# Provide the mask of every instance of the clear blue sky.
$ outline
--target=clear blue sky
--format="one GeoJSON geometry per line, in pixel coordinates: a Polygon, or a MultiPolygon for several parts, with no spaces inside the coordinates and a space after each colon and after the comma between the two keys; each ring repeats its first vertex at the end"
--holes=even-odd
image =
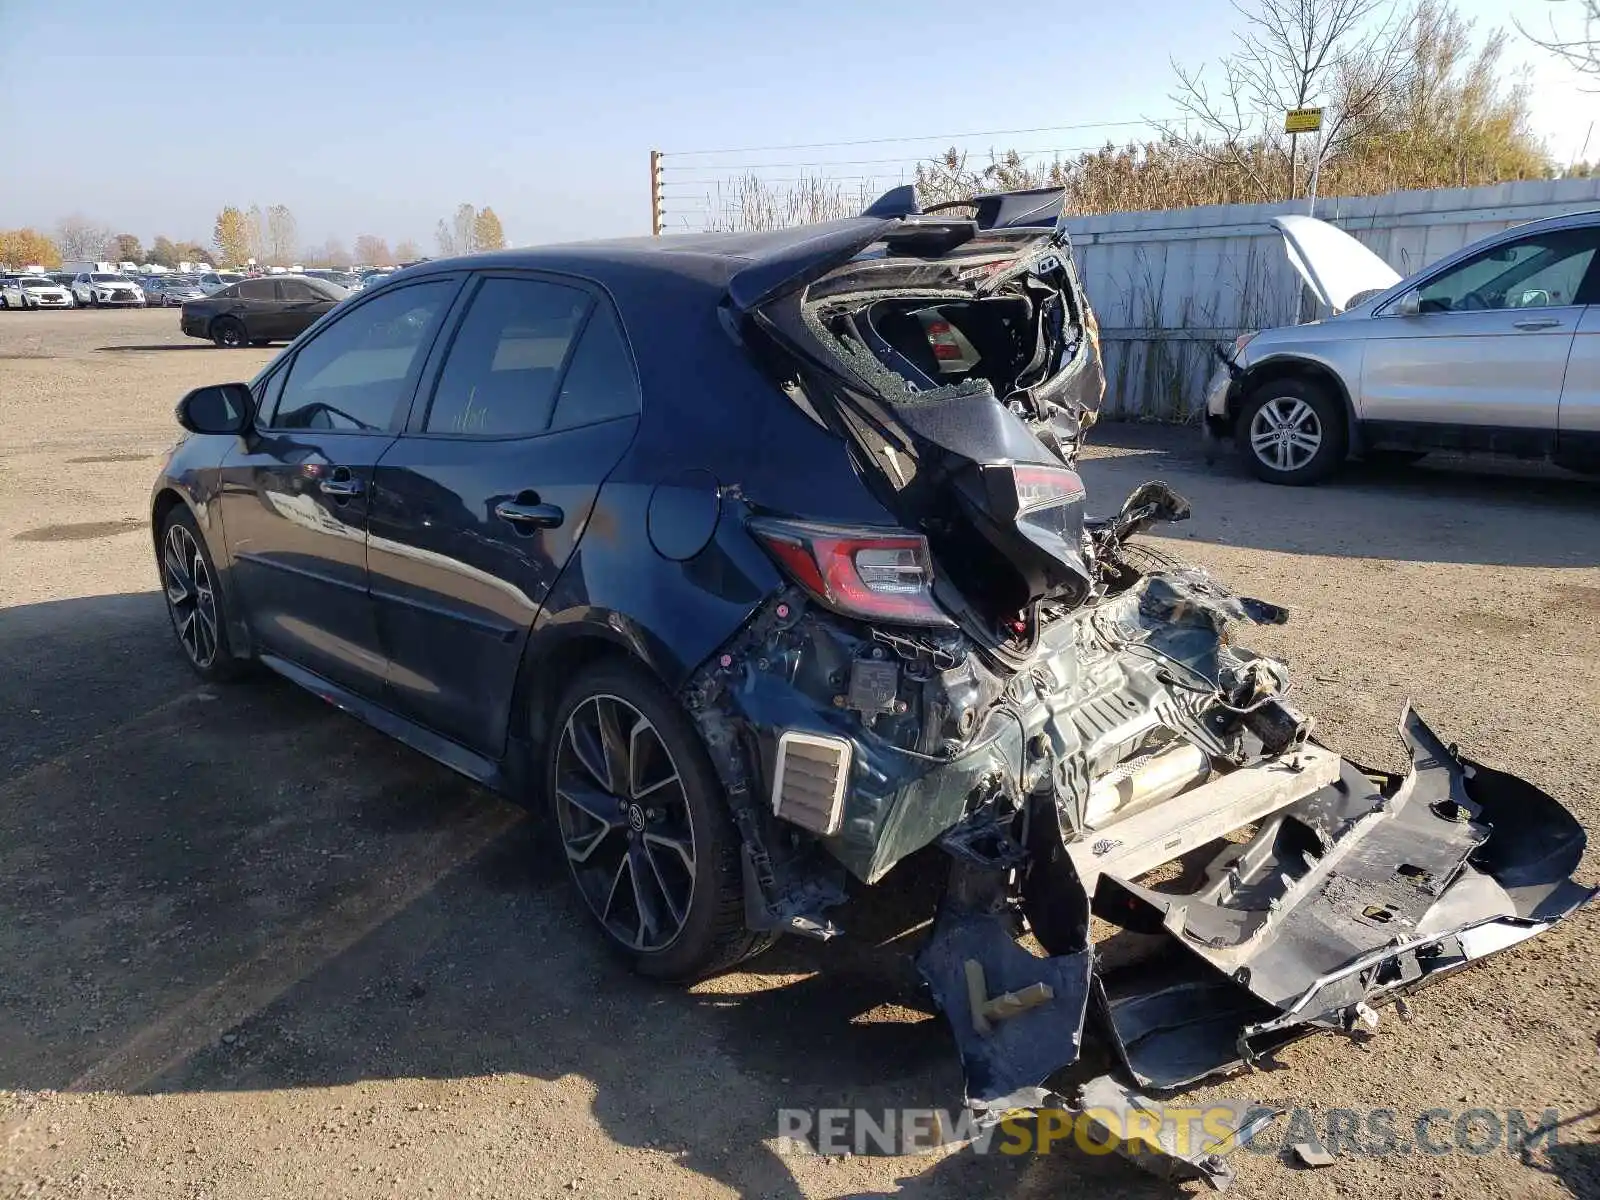
{"type": "MultiPolygon", "coordinates": [[[[1010,8],[937,0],[897,4],[829,0],[776,4],[753,0],[690,0],[672,5],[596,0],[570,6],[503,0],[272,0],[268,3],[177,3],[170,0],[0,0],[0,228],[28,224],[47,229],[72,211],[148,240],[158,233],[208,242],[220,206],[287,203],[306,246],[365,233],[415,240],[432,253],[434,223],[461,201],[494,206],[514,244],[635,233],[648,229],[648,149],[688,150],[1121,121],[1169,115],[1170,55],[1194,63],[1221,53],[1237,20],[1226,0],[1121,0],[1117,3],[1010,8]]],[[[1571,157],[1600,108],[1600,96],[1578,92],[1574,77],[1519,42],[1510,61],[1536,62],[1535,115],[1559,157],[1571,157]]],[[[921,144],[670,161],[678,179],[726,177],[719,164],[891,157],[937,148],[921,144]]],[[[1134,130],[1106,129],[970,139],[969,146],[1072,147],[1134,130]]],[[[1457,0],[1479,23],[1546,20],[1545,0],[1457,0]]],[[[894,183],[898,166],[832,167],[894,183]]]]}

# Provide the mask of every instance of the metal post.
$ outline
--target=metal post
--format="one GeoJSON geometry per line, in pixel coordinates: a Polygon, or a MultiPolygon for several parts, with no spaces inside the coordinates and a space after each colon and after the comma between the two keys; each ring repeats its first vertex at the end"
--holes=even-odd
{"type": "Polygon", "coordinates": [[[660,161],[663,155],[657,150],[650,150],[651,236],[660,236],[663,228],[663,209],[662,180],[660,161]]]}
{"type": "Polygon", "coordinates": [[[1308,216],[1314,216],[1317,197],[1320,165],[1323,149],[1323,134],[1319,125],[1317,137],[1314,164],[1310,184],[1310,192],[1308,208],[1308,216]]]}

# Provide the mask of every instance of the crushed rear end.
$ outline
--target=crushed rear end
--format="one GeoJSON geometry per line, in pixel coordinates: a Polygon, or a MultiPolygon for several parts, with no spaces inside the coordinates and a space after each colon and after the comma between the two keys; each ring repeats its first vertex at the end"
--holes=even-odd
{"type": "MultiPolygon", "coordinates": [[[[838,222],[779,267],[767,264],[731,285],[727,322],[795,404],[843,441],[863,482],[901,524],[897,529],[823,527],[745,496],[749,529],[791,579],[693,679],[684,698],[710,745],[743,838],[751,927],[831,938],[848,876],[873,884],[905,856],[936,843],[950,858],[950,883],[919,965],[952,1028],[966,1071],[968,1104],[984,1119],[1056,1101],[1046,1078],[1077,1058],[1089,1029],[1109,1037],[1136,1085],[1168,1090],[1251,1063],[1292,1036],[1371,1023],[1380,1004],[1539,932],[1593,896],[1570,878],[1586,843],[1580,825],[1549,796],[1450,748],[1408,708],[1400,728],[1414,765],[1402,777],[1362,769],[1316,741],[1312,720],[1290,703],[1287,668],[1236,643],[1242,626],[1285,621],[1288,614],[1137,545],[1142,529],[1189,516],[1185,500],[1157,481],[1140,488],[1112,516],[1090,518],[1074,460],[1103,390],[1095,328],[1055,206],[1034,194],[979,199],[971,215],[915,213],[907,195],[886,198],[857,223],[838,222]],[[1090,936],[1091,916],[1169,940],[1173,950],[1134,971],[1102,972],[1090,936]],[[1046,951],[1039,955],[1017,941],[1026,928],[1046,951]]],[[[1225,1165],[1201,1156],[1176,1165],[1219,1186],[1225,1165]]]]}

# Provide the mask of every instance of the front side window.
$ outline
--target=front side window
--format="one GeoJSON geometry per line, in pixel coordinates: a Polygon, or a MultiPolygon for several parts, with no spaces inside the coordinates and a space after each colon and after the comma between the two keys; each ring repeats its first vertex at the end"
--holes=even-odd
{"type": "Polygon", "coordinates": [[[425,428],[430,433],[512,437],[545,432],[550,423],[558,382],[572,342],[593,300],[582,290],[537,280],[489,278],[480,286],[451,344],[428,413],[425,428]]]}
{"type": "Polygon", "coordinates": [[[367,431],[387,428],[457,286],[455,280],[435,280],[396,290],[350,311],[328,326],[296,353],[278,402],[273,422],[274,428],[367,431]]]}
{"type": "Polygon", "coordinates": [[[1476,311],[1573,305],[1600,246],[1600,228],[1553,231],[1489,249],[1445,272],[1419,289],[1420,308],[1423,313],[1476,311]]]}
{"type": "Polygon", "coordinates": [[[285,301],[300,302],[316,301],[323,298],[304,280],[278,280],[279,298],[285,301]]]}

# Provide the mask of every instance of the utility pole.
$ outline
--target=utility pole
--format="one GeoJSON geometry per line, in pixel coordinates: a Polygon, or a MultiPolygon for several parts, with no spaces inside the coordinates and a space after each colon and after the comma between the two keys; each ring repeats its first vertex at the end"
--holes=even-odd
{"type": "Polygon", "coordinates": [[[663,156],[661,151],[652,149],[650,155],[651,236],[660,236],[663,228],[663,205],[661,160],[663,156]]]}

